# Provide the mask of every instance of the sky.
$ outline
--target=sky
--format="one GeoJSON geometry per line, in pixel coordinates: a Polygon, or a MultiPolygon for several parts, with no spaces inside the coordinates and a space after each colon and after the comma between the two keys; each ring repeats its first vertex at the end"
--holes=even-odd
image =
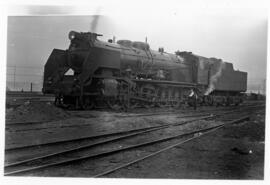
{"type": "MultiPolygon", "coordinates": [[[[68,34],[71,30],[82,32],[87,31],[93,31],[91,24],[93,20],[93,15],[100,15],[98,23],[95,31],[102,34],[101,40],[107,40],[114,36],[118,39],[126,39],[134,41],[144,41],[146,36],[151,48],[156,50],[160,47],[164,47],[165,51],[173,53],[178,50],[183,51],[190,51],[201,56],[221,58],[225,61],[233,63],[235,69],[248,72],[248,80],[249,88],[253,89],[257,89],[266,77],[267,35],[267,12],[263,7],[255,8],[239,6],[229,3],[220,5],[213,4],[198,4],[195,6],[191,3],[159,4],[136,4],[136,1],[131,1],[134,3],[127,6],[116,4],[112,4],[105,6],[97,4],[88,7],[80,6],[54,6],[22,7],[13,8],[13,13],[8,17],[7,28],[7,66],[17,66],[17,70],[21,70],[21,73],[33,73],[38,75],[42,72],[42,68],[45,64],[53,48],[67,49],[69,43],[68,34]],[[17,11],[21,15],[27,14],[29,16],[15,16],[17,11]],[[18,67],[25,67],[23,70],[18,67]]],[[[32,80],[30,76],[19,79],[32,80]]],[[[8,68],[8,73],[12,73],[13,68],[8,68]]]]}

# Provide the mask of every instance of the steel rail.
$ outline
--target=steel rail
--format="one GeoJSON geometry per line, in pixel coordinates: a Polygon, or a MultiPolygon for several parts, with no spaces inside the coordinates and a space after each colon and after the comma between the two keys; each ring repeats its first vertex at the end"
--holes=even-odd
{"type": "MultiPolygon", "coordinates": [[[[135,129],[131,129],[117,132],[113,132],[97,135],[83,137],[72,139],[63,140],[52,142],[43,143],[37,144],[27,145],[10,148],[5,149],[5,151],[9,151],[14,150],[27,148],[31,147],[44,146],[44,145],[57,144],[74,141],[79,141],[87,139],[94,139],[102,137],[112,136],[116,135],[125,134],[138,131],[142,131],[142,130],[155,128],[160,127],[165,125],[154,126],[139,128],[135,129]]],[[[204,114],[189,116],[190,117],[208,116],[212,116],[212,115],[208,113],[209,114],[204,114]]],[[[184,117],[177,117],[180,118],[184,118],[187,116],[182,116],[184,117]]],[[[165,124],[168,125],[170,124],[165,124]]],[[[175,124],[174,122],[173,124],[175,124]]]]}
{"type": "Polygon", "coordinates": [[[20,125],[20,126],[22,125],[26,125],[24,124],[29,125],[27,124],[31,125],[36,124],[48,123],[53,122],[60,121],[64,120],[63,121],[68,119],[70,118],[63,118],[65,119],[50,120],[36,121],[22,122],[12,122],[6,123],[6,126],[13,126],[17,125],[15,126],[20,125]]]}
{"type": "MultiPolygon", "coordinates": [[[[89,126],[92,124],[86,123],[85,124],[75,125],[54,126],[48,127],[35,128],[27,129],[23,129],[17,130],[19,129],[14,129],[6,127],[6,131],[8,129],[12,130],[12,132],[20,132],[25,131],[40,130],[50,129],[59,128],[67,128],[78,127],[85,126],[89,126]]],[[[179,116],[176,118],[182,118],[197,117],[201,116],[210,115],[209,112],[208,114],[204,114],[190,115],[179,116]]],[[[49,122],[42,122],[45,123],[51,123],[49,122]]],[[[57,121],[61,121],[63,120],[59,120],[57,121]]],[[[62,119],[65,120],[67,119],[62,119]]],[[[52,122],[54,122],[53,120],[52,122]]],[[[30,121],[29,123],[31,123],[30,121]]],[[[42,123],[41,121],[40,123],[42,123]]],[[[23,126],[22,124],[21,126],[23,126]]],[[[11,132],[10,130],[9,132],[11,132]]]]}
{"type": "MultiPolygon", "coordinates": [[[[129,117],[144,116],[144,117],[149,116],[155,115],[166,114],[177,114],[182,112],[176,111],[162,111],[164,112],[160,112],[148,113],[142,114],[138,113],[140,114],[135,113],[131,115],[117,115],[114,117],[126,118],[124,117],[129,117]]],[[[249,108],[256,107],[265,106],[263,105],[241,105],[243,106],[234,107],[233,110],[237,110],[236,111],[242,108],[249,108]]],[[[212,111],[217,112],[221,111],[232,110],[230,107],[226,107],[226,108],[211,110],[201,110],[207,112],[212,111]]]]}
{"type": "MultiPolygon", "coordinates": [[[[80,141],[88,139],[96,139],[102,137],[106,137],[118,135],[131,133],[133,132],[142,131],[148,129],[157,128],[162,126],[150,126],[151,127],[147,127],[135,129],[126,130],[117,132],[114,132],[97,135],[83,137],[72,139],[63,140],[51,142],[36,144],[20,146],[15,147],[11,148],[6,148],[5,150],[6,152],[14,150],[24,149],[34,147],[38,147],[50,145],[55,144],[67,143],[68,142],[80,141]]],[[[231,110],[224,113],[217,114],[212,116],[216,117],[219,116],[235,112],[236,111],[243,111],[241,110],[231,110]]],[[[199,115],[187,116],[189,117],[203,116],[203,114],[199,114],[199,115]]],[[[176,118],[185,118],[186,116],[180,116],[176,118]]],[[[211,114],[207,113],[209,114],[205,114],[205,116],[210,115],[211,117],[211,114]]],[[[254,107],[258,107],[259,106],[254,106],[254,107]]],[[[248,108],[252,108],[252,107],[248,107],[248,108]]],[[[175,124],[174,122],[173,124],[175,124]]],[[[161,125],[163,126],[165,125],[161,125]]]]}
{"type": "MultiPolygon", "coordinates": [[[[12,122],[6,123],[6,127],[18,125],[21,126],[27,125],[48,123],[53,122],[65,120],[69,119],[70,118],[65,118],[63,119],[39,121],[20,122],[12,122]]],[[[146,116],[149,116],[163,114],[177,114],[182,112],[176,111],[164,111],[162,112],[149,113],[143,114],[139,114],[135,113],[132,115],[115,115],[115,117],[125,118],[126,117],[146,116]]],[[[248,108],[255,107],[266,106],[264,105],[246,105],[248,106],[242,105],[244,106],[239,106],[234,109],[235,110],[237,110],[243,108],[248,108]]],[[[76,114],[78,112],[84,112],[86,111],[67,111],[68,114],[72,115],[73,112],[76,114]]],[[[222,111],[230,109],[228,108],[230,107],[226,108],[215,110],[214,111],[222,111]]],[[[205,110],[205,111],[209,111],[209,110],[205,110]]],[[[214,110],[210,110],[211,111],[213,111],[214,110]]]]}
{"type": "MultiPolygon", "coordinates": [[[[57,155],[82,149],[94,146],[101,144],[104,144],[110,142],[115,141],[126,138],[149,132],[165,128],[169,127],[175,125],[173,126],[181,125],[186,123],[191,122],[198,120],[210,118],[220,116],[218,115],[214,116],[212,115],[210,116],[209,116],[201,118],[191,120],[179,123],[170,124],[159,126],[153,129],[146,130],[141,132],[131,134],[112,139],[104,140],[103,141],[88,145],[84,146],[82,146],[72,149],[55,153],[44,156],[39,157],[30,159],[28,160],[12,163],[5,166],[5,168],[18,165],[40,159],[43,159],[47,157],[51,157],[57,155]]],[[[233,112],[231,111],[230,111],[220,115],[225,115],[226,113],[233,112]]],[[[64,161],[61,163],[65,163],[65,161],[64,161]]],[[[36,168],[35,166],[34,168],[36,168]]],[[[72,163],[72,160],[71,161],[72,163]]]]}
{"type": "Polygon", "coordinates": [[[192,131],[192,132],[181,134],[174,136],[164,138],[148,142],[142,143],[135,145],[130,146],[119,149],[112,150],[107,152],[102,152],[97,154],[86,156],[81,157],[73,159],[70,159],[58,162],[52,163],[34,167],[24,169],[20,170],[11,171],[11,172],[4,173],[5,176],[10,175],[12,175],[20,173],[27,172],[31,171],[45,168],[54,166],[58,166],[58,165],[70,163],[82,160],[105,156],[109,155],[123,151],[149,145],[174,139],[178,137],[196,133],[196,131],[192,131]]]}
{"type": "Polygon", "coordinates": [[[97,174],[93,176],[91,176],[95,178],[104,176],[112,173],[116,171],[126,167],[144,160],[166,151],[175,147],[183,144],[198,138],[209,134],[216,131],[217,130],[222,128],[229,124],[233,124],[239,122],[245,121],[245,120],[249,119],[249,115],[245,117],[241,118],[227,123],[214,127],[211,129],[203,129],[199,131],[197,131],[201,133],[200,135],[195,135],[192,137],[183,141],[181,141],[175,144],[169,146],[157,151],[142,157],[136,159],[132,161],[119,166],[101,173],[97,174]],[[205,131],[206,132],[202,133],[201,132],[205,131]]]}
{"type": "Polygon", "coordinates": [[[153,128],[145,130],[138,132],[133,133],[115,138],[111,139],[107,139],[94,143],[85,145],[70,149],[65,150],[58,152],[53,153],[46,155],[41,156],[16,162],[7,164],[3,167],[10,167],[23,164],[37,160],[45,159],[46,158],[63,154],[71,152],[92,147],[99,145],[105,144],[111,142],[117,141],[123,139],[130,138],[128,137],[136,136],[142,134],[159,130],[171,127],[172,126],[178,126],[182,125],[196,121],[200,120],[215,117],[211,115],[210,116],[206,116],[204,117],[186,121],[178,123],[162,125],[162,126],[153,127],[153,128]]]}
{"type": "MultiPolygon", "coordinates": [[[[6,124],[6,128],[4,129],[9,130],[9,129],[12,130],[8,132],[17,132],[33,130],[41,130],[55,128],[66,128],[81,126],[88,126],[89,124],[74,125],[58,126],[49,127],[41,128],[24,129],[18,130],[11,128],[16,125],[17,126],[23,126],[30,124],[41,124],[53,122],[62,121],[69,119],[70,118],[66,118],[64,119],[55,120],[45,121],[25,122],[18,122],[10,123],[6,124]]],[[[130,117],[145,116],[143,117],[150,116],[164,114],[176,114],[181,113],[177,111],[169,112],[171,111],[167,111],[165,112],[160,112],[144,114],[126,115],[122,116],[117,115],[114,117],[127,118],[125,117],[130,117]]],[[[194,117],[200,116],[200,114],[198,115],[191,115],[179,116],[176,118],[194,117]]],[[[218,112],[230,109],[228,107],[227,109],[222,109],[216,110],[213,112],[218,112]]],[[[257,106],[259,105],[249,107],[251,106],[242,107],[242,108],[246,108],[259,107],[263,105],[257,106]]],[[[238,111],[240,108],[241,107],[239,107],[232,109],[238,111]]],[[[208,110],[203,110],[203,112],[206,112],[208,110]]]]}
{"type": "MultiPolygon", "coordinates": [[[[97,154],[80,157],[74,159],[70,159],[62,161],[49,164],[42,165],[40,166],[32,167],[24,169],[12,171],[10,172],[4,173],[5,176],[18,174],[19,173],[29,172],[30,171],[37,170],[49,167],[61,165],[79,161],[87,159],[97,158],[98,157],[102,157],[120,152],[128,150],[145,146],[167,141],[178,138],[179,137],[187,136],[193,134],[199,133],[204,131],[211,130],[215,128],[218,128],[226,124],[222,124],[222,125],[215,126],[197,130],[185,133],[183,133],[173,136],[163,138],[148,142],[138,144],[129,146],[120,149],[110,150],[112,151],[102,152],[97,154]]],[[[242,118],[237,120],[237,121],[249,118],[249,115],[248,117],[242,118]]]]}

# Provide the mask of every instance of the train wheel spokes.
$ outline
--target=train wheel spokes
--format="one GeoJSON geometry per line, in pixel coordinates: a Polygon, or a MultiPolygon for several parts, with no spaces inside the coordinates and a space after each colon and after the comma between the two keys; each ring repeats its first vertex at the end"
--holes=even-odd
{"type": "Polygon", "coordinates": [[[158,107],[163,108],[165,108],[167,105],[168,104],[164,101],[159,101],[161,102],[157,102],[158,107]]]}
{"type": "Polygon", "coordinates": [[[136,100],[132,100],[131,98],[129,105],[129,108],[133,108],[131,109],[138,107],[139,105],[139,104],[136,100]]]}
{"type": "Polygon", "coordinates": [[[120,110],[122,107],[122,105],[118,99],[114,98],[110,98],[106,101],[107,103],[107,104],[109,107],[110,108],[114,110],[120,110]]]}
{"type": "Polygon", "coordinates": [[[143,102],[142,105],[144,108],[151,108],[155,106],[156,105],[152,102],[143,102]]]}
{"type": "Polygon", "coordinates": [[[180,107],[180,101],[178,100],[174,100],[176,101],[172,101],[171,104],[172,107],[176,108],[180,107]]]}
{"type": "Polygon", "coordinates": [[[143,108],[147,108],[147,109],[151,107],[147,104],[149,103],[142,103],[143,108]]]}

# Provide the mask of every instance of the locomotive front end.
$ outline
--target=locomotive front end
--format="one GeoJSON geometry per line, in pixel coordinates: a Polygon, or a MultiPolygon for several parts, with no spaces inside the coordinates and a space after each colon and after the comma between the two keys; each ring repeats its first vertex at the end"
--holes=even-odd
{"type": "Polygon", "coordinates": [[[68,36],[70,40],[70,44],[68,49],[64,50],[54,49],[46,63],[44,71],[44,76],[43,87],[42,92],[48,94],[55,94],[58,100],[65,96],[66,100],[75,98],[67,98],[68,97],[76,97],[80,96],[82,87],[87,81],[91,81],[91,77],[89,71],[89,62],[91,59],[91,47],[93,47],[95,41],[98,34],[90,33],[80,33],[71,31],[68,36]],[[88,70],[88,73],[84,72],[88,70]]]}

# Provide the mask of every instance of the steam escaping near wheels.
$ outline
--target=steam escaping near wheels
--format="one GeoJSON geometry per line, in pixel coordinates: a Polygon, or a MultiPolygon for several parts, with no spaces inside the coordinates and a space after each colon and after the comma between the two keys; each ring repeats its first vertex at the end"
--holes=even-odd
{"type": "Polygon", "coordinates": [[[218,69],[215,74],[210,77],[209,85],[205,93],[204,94],[204,95],[208,95],[215,90],[215,84],[218,80],[219,77],[222,76],[223,69],[224,71],[226,68],[226,66],[224,62],[220,62],[218,69]]]}

